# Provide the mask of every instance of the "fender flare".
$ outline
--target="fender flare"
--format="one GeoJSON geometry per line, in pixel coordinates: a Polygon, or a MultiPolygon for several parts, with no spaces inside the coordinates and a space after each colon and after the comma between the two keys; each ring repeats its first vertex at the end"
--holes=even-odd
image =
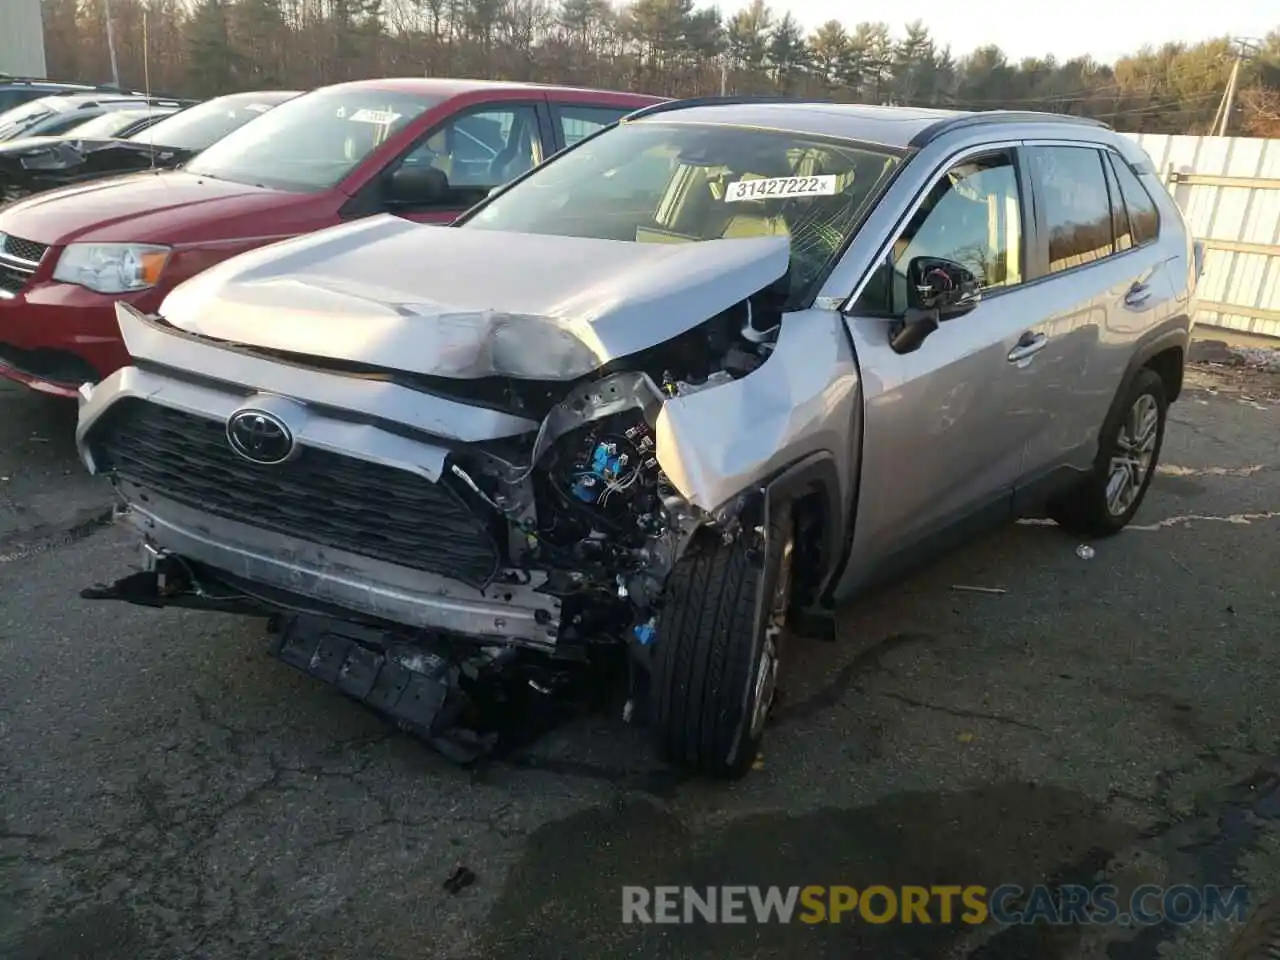
{"type": "Polygon", "coordinates": [[[815,585],[815,596],[821,596],[842,559],[848,519],[846,506],[840,493],[839,476],[834,455],[830,451],[822,450],[804,456],[775,473],[762,484],[764,524],[768,530],[772,505],[784,499],[794,501],[814,494],[821,499],[825,519],[818,547],[818,581],[815,585]]]}
{"type": "MultiPolygon", "coordinates": [[[[1189,350],[1191,321],[1186,315],[1178,315],[1147,331],[1139,341],[1127,365],[1117,396],[1117,400],[1126,393],[1140,369],[1146,366],[1153,357],[1173,347],[1182,349],[1184,367],[1189,350]]],[[[1177,399],[1177,392],[1168,398],[1170,402],[1177,399]]],[[[1181,386],[1181,376],[1179,376],[1179,391],[1181,386]]]]}

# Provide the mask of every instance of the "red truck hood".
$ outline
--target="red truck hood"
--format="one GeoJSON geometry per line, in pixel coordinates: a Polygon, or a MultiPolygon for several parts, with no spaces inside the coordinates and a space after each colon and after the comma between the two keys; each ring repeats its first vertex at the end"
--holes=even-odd
{"type": "Polygon", "coordinates": [[[0,232],[51,246],[78,241],[105,242],[149,242],[174,244],[229,239],[218,231],[219,223],[268,212],[276,215],[265,229],[273,233],[294,217],[285,215],[294,207],[314,208],[317,198],[315,194],[297,194],[192,175],[180,170],[142,173],[58,189],[20,201],[0,210],[0,232]]]}

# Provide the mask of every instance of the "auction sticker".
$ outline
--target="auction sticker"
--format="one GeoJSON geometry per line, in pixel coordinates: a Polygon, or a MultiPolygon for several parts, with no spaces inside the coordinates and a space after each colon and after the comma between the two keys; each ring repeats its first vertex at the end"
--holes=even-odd
{"type": "Polygon", "coordinates": [[[836,194],[837,178],[834,174],[822,176],[767,178],[737,181],[728,185],[724,202],[734,202],[759,199],[801,196],[832,195],[836,194]]]}
{"type": "Polygon", "coordinates": [[[361,109],[351,115],[350,120],[354,122],[360,122],[374,124],[391,124],[400,118],[401,114],[388,111],[361,109]]]}

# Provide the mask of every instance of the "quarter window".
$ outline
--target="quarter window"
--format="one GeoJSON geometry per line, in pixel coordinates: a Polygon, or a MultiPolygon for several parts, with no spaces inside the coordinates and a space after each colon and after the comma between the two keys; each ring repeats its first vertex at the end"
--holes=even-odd
{"type": "Polygon", "coordinates": [[[610,108],[563,105],[556,108],[557,114],[566,148],[571,147],[589,135],[613,123],[635,108],[610,108]]]}
{"type": "Polygon", "coordinates": [[[1097,149],[1085,147],[1031,147],[1027,152],[1035,189],[1042,198],[1049,246],[1049,273],[1056,273],[1095,261],[1114,253],[1112,215],[1101,153],[1097,149]]]}
{"type": "Polygon", "coordinates": [[[899,316],[907,309],[907,269],[911,260],[920,256],[946,258],[967,267],[978,279],[984,292],[1016,285],[1024,280],[1023,225],[1017,170],[1009,153],[1003,151],[966,160],[951,169],[935,184],[891,250],[886,262],[876,270],[859,300],[858,312],[899,316]]]}
{"type": "Polygon", "coordinates": [[[1152,197],[1126,161],[1116,155],[1111,155],[1111,166],[1118,181],[1121,195],[1126,208],[1133,235],[1133,245],[1139,246],[1156,239],[1159,228],[1159,215],[1152,197]]]}
{"type": "Polygon", "coordinates": [[[1109,160],[1104,162],[1104,169],[1110,201],[1113,239],[1116,252],[1123,252],[1133,247],[1133,239],[1129,215],[1117,182],[1112,164],[1109,160]]]}

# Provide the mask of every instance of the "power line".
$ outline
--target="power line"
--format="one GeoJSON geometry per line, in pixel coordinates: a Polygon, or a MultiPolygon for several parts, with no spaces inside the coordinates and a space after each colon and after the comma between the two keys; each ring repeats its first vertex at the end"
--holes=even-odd
{"type": "MultiPolygon", "coordinates": [[[[1020,104],[1049,103],[1063,101],[1085,101],[1101,94],[1126,92],[1134,89],[1134,84],[1114,82],[1066,92],[1025,97],[986,99],[965,98],[964,104],[975,107],[980,105],[1001,106],[1014,102],[1020,104]]],[[[1209,69],[1196,74],[1177,76],[1178,83],[1196,83],[1220,80],[1220,69],[1209,69]]],[[[1154,84],[1150,82],[1153,78],[1148,74],[1146,88],[1149,92],[1154,84]]],[[[1212,96],[1219,96],[1216,92],[1212,96]]]]}
{"type": "Polygon", "coordinates": [[[1226,136],[1232,107],[1238,87],[1239,75],[1243,62],[1261,51],[1261,44],[1251,40],[1237,39],[1231,42],[1235,53],[1227,85],[1214,118],[1211,132],[1216,130],[1218,136],[1226,136]]]}

